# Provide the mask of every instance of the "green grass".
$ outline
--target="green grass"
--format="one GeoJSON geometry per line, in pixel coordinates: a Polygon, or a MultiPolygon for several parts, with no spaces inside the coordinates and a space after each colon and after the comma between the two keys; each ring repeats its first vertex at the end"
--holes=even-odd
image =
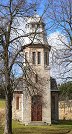
{"type": "Polygon", "coordinates": [[[5,100],[4,99],[0,99],[0,107],[1,109],[5,108],[5,100]]]}
{"type": "MultiPolygon", "coordinates": [[[[25,126],[16,121],[13,121],[13,134],[67,134],[65,133],[70,134],[72,134],[72,122],[70,121],[66,122],[68,121],[62,121],[58,124],[53,125],[49,126],[25,126]]],[[[0,134],[3,134],[3,128],[0,128],[0,134]]]]}
{"type": "Polygon", "coordinates": [[[69,122],[62,122],[62,121],[58,124],[57,125],[45,126],[25,126],[20,124],[20,123],[13,121],[13,134],[17,134],[15,133],[20,134],[65,134],[69,132],[70,131],[72,131],[72,122],[68,121],[69,122]]]}
{"type": "MultiPolygon", "coordinates": [[[[12,124],[13,128],[13,134],[72,134],[72,121],[61,121],[57,124],[53,124],[50,126],[24,126],[24,125],[19,123],[19,122],[13,120],[13,126],[12,124]]],[[[5,101],[4,100],[0,100],[0,108],[4,108],[5,106],[5,101]]],[[[0,127],[0,134],[3,134],[3,130],[4,130],[3,126],[1,126],[0,127]]],[[[1,125],[1,122],[0,124],[1,125]]]]}

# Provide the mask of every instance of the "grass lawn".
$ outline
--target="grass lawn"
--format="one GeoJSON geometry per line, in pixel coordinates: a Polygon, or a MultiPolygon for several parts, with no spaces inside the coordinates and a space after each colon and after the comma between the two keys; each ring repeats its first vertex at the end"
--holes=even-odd
{"type": "MultiPolygon", "coordinates": [[[[63,123],[63,121],[58,124],[49,126],[25,126],[16,121],[13,121],[13,134],[72,134],[72,122],[70,121],[66,122],[65,120],[63,123]]],[[[3,128],[0,128],[0,134],[3,134],[3,128]]]]}
{"type": "Polygon", "coordinates": [[[4,99],[0,99],[0,109],[6,108],[5,107],[5,100],[4,99]]]}
{"type": "MultiPolygon", "coordinates": [[[[25,126],[16,121],[13,121],[13,134],[72,134],[72,121],[60,121],[59,124],[54,124],[50,126],[25,126]]],[[[5,107],[5,101],[4,100],[0,100],[0,107],[1,109],[5,107]]],[[[1,122],[0,125],[0,134],[3,134],[4,127],[2,125],[1,127],[1,122]]],[[[3,119],[4,121],[4,118],[3,119]]]]}
{"type": "Polygon", "coordinates": [[[13,121],[13,134],[17,134],[15,133],[20,134],[65,134],[71,131],[72,131],[72,122],[64,122],[66,123],[62,122],[61,123],[57,125],[45,126],[25,126],[20,124],[20,123],[13,121]]]}

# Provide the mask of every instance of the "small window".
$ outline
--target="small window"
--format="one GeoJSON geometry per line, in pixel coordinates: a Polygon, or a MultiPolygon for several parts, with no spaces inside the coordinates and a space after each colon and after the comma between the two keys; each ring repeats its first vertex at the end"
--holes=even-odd
{"type": "Polygon", "coordinates": [[[32,24],[32,28],[35,28],[35,24],[32,24]]]}
{"type": "Polygon", "coordinates": [[[47,65],[48,65],[48,52],[45,52],[44,55],[44,64],[47,65]]]}
{"type": "Polygon", "coordinates": [[[41,64],[41,52],[38,52],[38,56],[37,54],[38,58],[38,64],[41,64]]]}
{"type": "Polygon", "coordinates": [[[29,28],[29,24],[27,24],[26,23],[25,28],[29,28]]]}
{"type": "Polygon", "coordinates": [[[16,99],[16,110],[19,110],[19,96],[17,96],[16,99]]]}
{"type": "Polygon", "coordinates": [[[25,28],[27,28],[27,24],[26,23],[25,28]]]}
{"type": "Polygon", "coordinates": [[[32,52],[32,63],[35,64],[36,64],[36,52],[32,52]]]}

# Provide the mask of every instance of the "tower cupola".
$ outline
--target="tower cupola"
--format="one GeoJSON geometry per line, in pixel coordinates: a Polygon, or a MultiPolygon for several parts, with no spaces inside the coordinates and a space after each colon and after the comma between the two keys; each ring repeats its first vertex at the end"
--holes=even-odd
{"type": "Polygon", "coordinates": [[[50,47],[47,41],[47,38],[45,29],[45,25],[42,19],[39,15],[35,14],[34,16],[29,18],[26,25],[27,31],[29,35],[28,37],[29,41],[29,43],[28,43],[25,45],[24,46],[25,59],[26,58],[30,64],[31,65],[33,65],[38,68],[44,68],[42,69],[48,68],[49,64],[49,55],[50,47]]]}
{"type": "Polygon", "coordinates": [[[35,15],[29,18],[26,25],[26,29],[27,33],[30,33],[30,36],[27,38],[29,38],[29,42],[30,44],[33,40],[33,43],[36,43],[34,44],[38,43],[47,44],[48,45],[47,39],[46,36],[45,25],[43,21],[42,17],[38,16],[40,15],[35,14],[35,15]]]}

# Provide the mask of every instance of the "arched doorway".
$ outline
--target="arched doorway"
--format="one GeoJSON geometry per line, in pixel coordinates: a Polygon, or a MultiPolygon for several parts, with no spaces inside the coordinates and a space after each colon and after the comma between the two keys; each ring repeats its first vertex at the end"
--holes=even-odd
{"type": "Polygon", "coordinates": [[[31,101],[31,120],[34,121],[42,121],[42,105],[41,96],[37,95],[33,95],[35,96],[32,96],[31,101]]]}

